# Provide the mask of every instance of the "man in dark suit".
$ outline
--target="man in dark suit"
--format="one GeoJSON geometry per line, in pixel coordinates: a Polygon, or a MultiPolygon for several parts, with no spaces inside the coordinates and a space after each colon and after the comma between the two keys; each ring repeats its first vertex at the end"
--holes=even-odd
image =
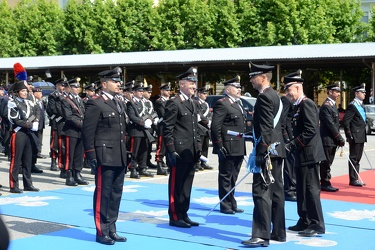
{"type": "Polygon", "coordinates": [[[319,114],[320,124],[320,132],[324,149],[326,160],[322,161],[320,165],[320,175],[321,191],[334,192],[340,190],[332,186],[330,181],[331,177],[331,167],[338,147],[342,147],[345,145],[345,141],[340,133],[339,112],[336,106],[336,102],[340,95],[341,90],[339,82],[331,85],[327,86],[327,92],[328,96],[320,108],[319,114]]]}
{"type": "Polygon", "coordinates": [[[349,158],[350,160],[348,164],[349,166],[349,185],[353,186],[362,187],[364,183],[358,180],[358,176],[360,165],[359,163],[361,159],[363,153],[364,147],[364,143],[367,142],[366,131],[366,115],[365,111],[363,107],[363,100],[365,99],[366,93],[365,84],[363,84],[352,88],[355,92],[355,98],[348,106],[343,120],[343,124],[346,138],[349,143],[349,158]]]}
{"type": "MultiPolygon", "coordinates": [[[[60,97],[63,93],[66,85],[66,79],[62,78],[55,81],[55,91],[48,96],[48,100],[47,104],[46,111],[49,117],[49,124],[51,128],[50,137],[50,152],[51,162],[50,171],[58,171],[57,164],[59,145],[59,138],[57,126],[57,119],[61,119],[58,111],[57,106],[60,102],[60,97]]],[[[61,168],[61,164],[59,167],[61,168]]]]}
{"type": "Polygon", "coordinates": [[[165,155],[165,147],[164,142],[162,120],[163,122],[165,111],[165,106],[167,101],[169,100],[171,88],[170,90],[170,84],[169,82],[161,85],[159,89],[160,89],[160,98],[158,98],[155,102],[155,110],[157,113],[159,120],[158,119],[157,130],[158,139],[157,142],[157,148],[155,154],[155,160],[157,164],[158,168],[164,169],[168,168],[163,159],[165,155]]]}
{"type": "Polygon", "coordinates": [[[93,210],[96,229],[96,241],[102,244],[112,245],[116,242],[125,242],[127,238],[119,236],[116,232],[116,226],[123,189],[126,167],[126,162],[127,154],[125,133],[126,133],[125,109],[122,103],[115,99],[115,95],[119,93],[121,78],[120,80],[121,69],[118,67],[112,70],[107,70],[99,73],[101,80],[102,94],[89,100],[86,105],[86,110],[82,130],[82,138],[86,156],[90,166],[96,173],[95,178],[95,185],[93,210]]]}
{"type": "Polygon", "coordinates": [[[199,225],[199,223],[192,221],[189,217],[187,213],[189,209],[191,192],[195,171],[194,166],[200,157],[200,152],[201,148],[200,141],[200,136],[198,133],[198,123],[196,106],[191,98],[196,90],[197,74],[197,68],[191,67],[188,71],[178,76],[180,92],[173,98],[167,101],[166,110],[163,121],[165,145],[168,153],[167,158],[169,162],[170,172],[168,189],[169,199],[169,225],[172,226],[188,228],[199,225]]]}
{"type": "Polygon", "coordinates": [[[64,126],[62,130],[62,135],[64,135],[66,148],[66,161],[64,167],[67,175],[66,180],[66,185],[70,186],[83,185],[88,185],[89,183],[83,179],[81,174],[83,166],[83,155],[84,157],[83,146],[81,136],[83,120],[84,119],[85,107],[83,101],[79,96],[80,88],[79,79],[75,78],[68,81],[70,92],[68,96],[62,101],[62,114],[65,120],[64,126]]]}
{"type": "Polygon", "coordinates": [[[250,62],[250,81],[252,85],[259,93],[254,109],[253,119],[254,129],[254,140],[260,140],[256,147],[256,165],[260,167],[262,173],[254,173],[252,187],[253,193],[254,207],[252,227],[252,235],[251,239],[242,242],[242,244],[254,246],[268,246],[270,239],[282,242],[286,241],[284,204],[285,206],[282,172],[282,162],[285,157],[285,152],[284,143],[281,131],[281,122],[282,104],[279,96],[275,90],[271,87],[271,83],[273,66],[265,65],[257,65],[250,62]],[[275,143],[279,143],[277,149],[277,155],[270,155],[270,146],[275,143]],[[272,174],[274,182],[270,181],[272,174]],[[273,165],[270,170],[269,164],[273,165]]]}
{"type": "Polygon", "coordinates": [[[301,77],[302,70],[297,71],[284,77],[284,86],[287,97],[291,99],[295,106],[295,112],[292,120],[294,139],[286,145],[286,149],[291,152],[295,151],[296,159],[297,203],[297,209],[299,217],[297,224],[288,228],[290,231],[298,231],[301,236],[312,236],[325,233],[325,226],[320,198],[319,167],[319,163],[326,159],[325,156],[319,129],[319,116],[317,107],[313,101],[305,96],[303,90],[303,80],[301,77]]]}
{"type": "MultiPolygon", "coordinates": [[[[199,123],[202,127],[201,126],[202,133],[201,131],[202,152],[202,156],[206,157],[207,159],[208,155],[209,141],[210,141],[209,132],[211,124],[212,114],[212,113],[206,100],[208,93],[208,91],[206,87],[202,87],[197,90],[197,97],[196,101],[199,115],[200,115],[199,123]]],[[[205,170],[203,169],[211,170],[214,168],[209,165],[208,165],[206,161],[200,160],[196,165],[196,171],[199,170],[205,170]]]]}
{"type": "Polygon", "coordinates": [[[130,169],[130,178],[134,178],[138,179],[140,176],[151,177],[155,176],[150,172],[148,171],[147,162],[148,141],[147,134],[148,133],[147,129],[151,128],[152,121],[146,113],[146,106],[142,101],[144,89],[143,84],[144,83],[138,82],[134,84],[134,93],[132,102],[127,102],[127,113],[130,121],[129,125],[130,145],[131,156],[130,169]]]}
{"type": "MultiPolygon", "coordinates": [[[[211,128],[211,136],[213,144],[213,153],[218,154],[219,164],[218,189],[220,201],[235,186],[243,160],[244,155],[246,154],[244,138],[231,135],[226,132],[229,130],[234,131],[242,134],[245,133],[245,119],[242,106],[240,102],[241,90],[240,79],[238,75],[236,77],[227,81],[223,82],[224,86],[224,97],[218,100],[213,108],[213,112],[211,128]]],[[[237,202],[234,196],[235,192],[233,190],[220,204],[220,212],[226,214],[242,213],[244,210],[237,207],[237,202]]]]}
{"type": "MultiPolygon", "coordinates": [[[[283,177],[284,175],[284,189],[285,201],[297,201],[296,192],[296,184],[295,161],[295,157],[294,153],[286,152],[286,157],[284,160],[283,177]]],[[[289,143],[294,137],[293,135],[292,124],[291,122],[294,114],[293,111],[293,106],[289,98],[288,99],[285,95],[280,98],[283,104],[283,109],[281,118],[282,132],[284,143],[289,143]]]]}

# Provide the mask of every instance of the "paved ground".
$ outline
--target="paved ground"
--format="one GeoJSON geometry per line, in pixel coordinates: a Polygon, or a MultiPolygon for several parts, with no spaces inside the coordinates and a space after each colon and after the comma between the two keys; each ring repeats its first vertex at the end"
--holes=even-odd
{"type": "MultiPolygon", "coordinates": [[[[74,227],[70,225],[59,224],[17,217],[2,215],[2,217],[6,222],[10,231],[12,239],[18,239],[60,230],[69,227],[74,227]]],[[[58,177],[58,172],[53,172],[49,170],[50,163],[50,159],[39,159],[36,165],[45,171],[41,174],[32,174],[33,178],[34,186],[43,190],[52,190],[66,188],[65,184],[65,180],[58,177]]],[[[211,154],[210,148],[209,160],[209,164],[214,167],[214,170],[208,170],[197,172],[194,181],[194,187],[211,188],[217,188],[217,156],[211,154]]],[[[8,176],[9,163],[2,154],[0,157],[0,183],[3,187],[0,190],[4,197],[10,194],[8,176]]],[[[332,175],[335,176],[347,175],[348,171],[346,155],[345,152],[341,158],[338,152],[332,168],[332,175]]],[[[156,176],[153,178],[142,178],[139,180],[130,179],[128,173],[125,182],[145,182],[166,184],[168,181],[168,176],[156,176]]],[[[368,158],[375,165],[375,155],[373,152],[375,149],[375,136],[368,136],[368,142],[365,148],[368,158]]],[[[238,191],[251,192],[252,175],[249,175],[237,188],[238,191]]],[[[48,156],[49,134],[49,126],[44,134],[43,145],[43,154],[48,156]]],[[[90,173],[89,169],[84,169],[83,175],[92,185],[93,181],[93,177],[90,173]]],[[[362,159],[362,170],[366,170],[371,169],[368,161],[364,155],[362,159]]],[[[239,180],[247,173],[245,167],[242,167],[239,180]]],[[[252,147],[251,143],[247,141],[248,154],[252,147]]],[[[344,150],[348,153],[347,146],[344,150]]],[[[51,211],[53,214],[55,211],[51,211]]],[[[22,183],[20,187],[22,188],[22,183]]]]}

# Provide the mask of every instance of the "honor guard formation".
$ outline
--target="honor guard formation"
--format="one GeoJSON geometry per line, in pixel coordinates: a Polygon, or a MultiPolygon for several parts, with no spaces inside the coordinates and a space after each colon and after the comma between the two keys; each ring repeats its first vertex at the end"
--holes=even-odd
{"type": "Polygon", "coordinates": [[[349,143],[348,165],[349,171],[349,185],[359,187],[365,185],[358,174],[366,136],[366,114],[362,105],[367,91],[364,84],[352,88],[355,98],[348,106],[342,122],[346,139],[340,134],[339,113],[336,104],[341,92],[341,86],[337,83],[327,86],[327,98],[318,109],[317,105],[304,94],[304,81],[301,70],[283,76],[284,95],[280,96],[271,86],[274,66],[250,63],[249,79],[241,82],[240,75],[222,82],[225,94],[210,108],[206,100],[209,90],[206,86],[198,87],[198,71],[194,66],[176,77],[177,91],[170,82],[160,83],[157,100],[152,101],[153,86],[145,81],[130,81],[123,84],[121,68],[117,67],[97,73],[97,81],[82,86],[79,76],[68,80],[65,76],[55,81],[55,90],[45,99],[40,88],[33,88],[32,80],[20,63],[13,64],[16,82],[6,88],[0,87],[1,142],[2,151],[9,159],[9,192],[19,194],[25,191],[38,192],[38,188],[33,185],[32,174],[42,174],[46,171],[36,166],[38,158],[46,158],[41,153],[43,134],[47,117],[50,128],[50,169],[64,180],[67,186],[89,185],[81,170],[87,166],[95,177],[95,188],[93,200],[93,214],[96,231],[96,242],[112,246],[117,242],[127,242],[126,238],[117,234],[116,226],[126,173],[131,179],[151,178],[155,175],[168,176],[168,213],[170,226],[187,228],[200,226],[188,215],[195,172],[214,169],[207,163],[210,141],[218,162],[218,190],[220,213],[232,215],[244,212],[238,205],[234,194],[241,166],[245,165],[253,177],[252,190],[254,205],[251,238],[241,242],[244,246],[259,247],[269,246],[270,240],[286,242],[286,230],[295,231],[300,235],[309,237],[326,232],[320,196],[320,192],[338,192],[331,182],[331,168],[337,149],[349,143]],[[246,129],[247,116],[240,97],[243,84],[250,85],[259,93],[254,107],[252,132],[246,129]],[[285,201],[296,201],[298,223],[287,228],[285,220],[285,201]],[[246,136],[253,139],[253,148],[246,163],[246,136]],[[82,99],[82,88],[86,94],[82,99]],[[18,182],[22,175],[22,185],[18,182]]]}

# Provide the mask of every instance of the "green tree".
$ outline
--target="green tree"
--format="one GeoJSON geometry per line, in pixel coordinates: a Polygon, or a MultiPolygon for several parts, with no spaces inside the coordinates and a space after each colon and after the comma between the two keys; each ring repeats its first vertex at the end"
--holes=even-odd
{"type": "Polygon", "coordinates": [[[15,36],[19,43],[16,53],[20,56],[56,55],[60,54],[60,41],[63,28],[62,19],[62,11],[55,2],[51,1],[41,0],[31,1],[33,0],[23,0],[18,3],[14,9],[14,17],[16,18],[17,30],[15,36]]]}
{"type": "MultiPolygon", "coordinates": [[[[90,13],[92,11],[91,19],[88,24],[90,31],[90,35],[92,34],[93,43],[97,45],[101,49],[97,52],[102,52],[106,53],[113,52],[118,52],[118,41],[120,38],[119,33],[117,29],[116,24],[117,15],[112,14],[121,12],[116,11],[114,1],[110,0],[96,0],[92,2],[92,10],[89,10],[90,13]]],[[[87,6],[88,10],[90,8],[87,6]]]]}
{"type": "Polygon", "coordinates": [[[361,22],[361,18],[363,17],[363,12],[361,9],[361,2],[358,0],[328,0],[324,2],[327,4],[327,14],[332,20],[332,24],[335,28],[334,37],[336,42],[342,43],[346,43],[362,41],[365,27],[364,23],[361,22]]]}
{"type": "Polygon", "coordinates": [[[238,23],[236,14],[235,9],[234,0],[208,0],[208,3],[210,11],[213,16],[214,20],[212,24],[215,29],[214,30],[212,36],[215,43],[213,47],[217,48],[236,47],[241,44],[242,36],[239,23],[238,23]]]}
{"type": "Polygon", "coordinates": [[[152,33],[155,25],[155,21],[158,15],[157,11],[153,6],[153,0],[118,0],[116,5],[115,12],[119,14],[116,17],[118,34],[116,38],[118,43],[118,47],[115,51],[146,51],[150,49],[150,46],[152,37],[152,33]]]}
{"type": "Polygon", "coordinates": [[[172,50],[181,49],[185,48],[184,37],[185,32],[184,27],[181,21],[181,8],[180,4],[181,0],[161,0],[156,8],[158,14],[155,19],[155,25],[152,30],[151,33],[152,36],[151,47],[156,50],[172,50]]]}
{"type": "Polygon", "coordinates": [[[94,16],[93,6],[90,0],[70,0],[67,5],[65,11],[64,25],[67,31],[67,33],[64,38],[64,43],[63,54],[84,54],[99,53],[103,53],[103,50],[100,45],[99,41],[96,41],[95,38],[97,32],[101,32],[101,30],[96,30],[97,26],[94,16]]]}
{"type": "Polygon", "coordinates": [[[243,47],[254,46],[259,43],[260,37],[260,32],[262,28],[260,21],[260,17],[258,15],[257,8],[253,0],[236,0],[235,2],[236,8],[236,12],[238,23],[242,32],[242,36],[240,46],[243,47]]]}
{"type": "Polygon", "coordinates": [[[17,32],[16,25],[12,10],[8,4],[5,0],[4,0],[0,2],[0,24],[1,22],[0,29],[0,57],[12,57],[17,55],[16,50],[18,46],[18,41],[19,40],[14,37],[15,32],[17,32]]]}
{"type": "Polygon", "coordinates": [[[182,1],[181,10],[181,21],[184,27],[184,49],[203,48],[210,48],[215,46],[215,41],[213,35],[215,31],[214,16],[210,10],[207,1],[197,0],[189,0],[185,1],[182,1]]]}

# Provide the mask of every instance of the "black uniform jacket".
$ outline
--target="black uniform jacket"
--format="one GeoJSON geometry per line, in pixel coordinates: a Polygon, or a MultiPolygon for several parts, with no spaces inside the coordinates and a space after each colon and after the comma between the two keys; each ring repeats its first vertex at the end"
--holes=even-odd
{"type": "Polygon", "coordinates": [[[145,132],[144,121],[142,117],[143,116],[144,116],[146,112],[146,108],[140,99],[138,102],[136,99],[132,99],[134,100],[130,102],[127,102],[127,113],[130,121],[129,123],[129,127],[128,131],[130,136],[135,137],[145,137],[145,132]]]}
{"type": "Polygon", "coordinates": [[[345,133],[347,138],[351,137],[354,139],[354,143],[362,143],[367,142],[366,131],[365,133],[366,124],[359,112],[353,103],[350,103],[347,108],[343,121],[343,125],[345,133]]]}
{"type": "Polygon", "coordinates": [[[126,125],[125,120],[124,107],[122,107],[122,112],[120,113],[113,100],[109,99],[105,94],[101,95],[87,101],[85,115],[82,130],[82,138],[87,160],[93,159],[97,159],[99,165],[104,166],[122,167],[126,166],[126,143],[125,139],[126,125]]]}
{"type": "Polygon", "coordinates": [[[320,135],[319,126],[319,119],[318,110],[314,102],[310,99],[305,97],[296,107],[296,111],[294,115],[292,120],[294,137],[295,137],[294,141],[296,146],[297,154],[300,162],[300,166],[304,166],[308,165],[315,164],[326,159],[320,135]]]}
{"type": "Polygon", "coordinates": [[[339,127],[339,113],[334,103],[333,103],[328,99],[326,99],[324,103],[322,105],[319,112],[320,126],[320,131],[323,145],[328,146],[334,146],[339,145],[339,142],[342,137],[340,134],[339,127]]]}
{"type": "Polygon", "coordinates": [[[292,127],[293,107],[292,102],[285,96],[283,96],[280,98],[283,104],[283,109],[281,117],[281,125],[282,133],[284,140],[285,143],[287,143],[294,139],[292,127]]]}
{"type": "Polygon", "coordinates": [[[228,153],[228,156],[242,156],[246,154],[245,145],[245,141],[243,137],[239,137],[227,134],[228,130],[234,131],[240,133],[245,133],[245,118],[241,109],[239,105],[235,103],[227,96],[223,98],[218,100],[215,104],[213,111],[212,121],[211,128],[211,135],[213,146],[213,153],[217,154],[219,149],[224,146],[228,153]]]}
{"type": "Polygon", "coordinates": [[[58,112],[56,106],[56,102],[59,97],[59,93],[56,91],[55,91],[49,95],[47,104],[46,111],[49,117],[49,124],[53,130],[57,130],[57,124],[55,120],[57,118],[58,114],[58,112]]]}
{"type": "Polygon", "coordinates": [[[154,108],[158,115],[159,119],[164,117],[165,111],[165,107],[167,100],[161,97],[159,98],[155,101],[155,103],[154,108]]]}
{"type": "Polygon", "coordinates": [[[280,103],[280,98],[276,91],[270,87],[265,89],[264,89],[263,93],[260,93],[257,98],[254,108],[253,120],[254,128],[254,132],[257,140],[260,136],[262,137],[260,142],[257,146],[256,151],[257,155],[263,155],[267,154],[267,150],[269,146],[273,143],[278,142],[280,143],[276,148],[278,155],[271,155],[271,157],[280,157],[285,158],[285,146],[283,136],[281,130],[282,118],[281,115],[274,129],[274,119],[279,111],[280,103]]]}
{"type": "Polygon", "coordinates": [[[62,132],[62,134],[70,137],[77,138],[81,138],[81,132],[84,116],[85,109],[83,101],[78,102],[75,97],[70,94],[70,95],[65,98],[61,103],[62,114],[65,120],[65,123],[62,132]]]}
{"type": "Polygon", "coordinates": [[[184,161],[196,161],[197,152],[202,148],[198,131],[197,113],[195,104],[186,100],[179,94],[167,101],[163,124],[164,132],[164,140],[166,148],[169,152],[177,152],[184,161]]]}

